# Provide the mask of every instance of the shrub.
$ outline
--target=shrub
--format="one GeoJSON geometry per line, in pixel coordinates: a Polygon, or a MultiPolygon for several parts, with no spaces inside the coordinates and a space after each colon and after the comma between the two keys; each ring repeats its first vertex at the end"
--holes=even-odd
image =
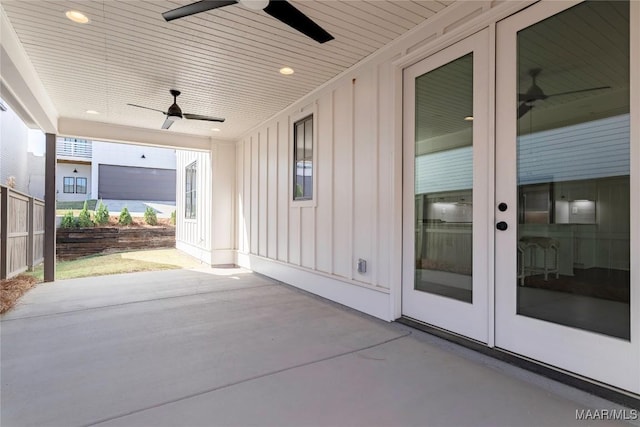
{"type": "Polygon", "coordinates": [[[157,225],[158,222],[157,219],[156,211],[152,208],[151,207],[147,207],[144,213],[144,218],[145,222],[149,225],[157,225]]]}
{"type": "Polygon", "coordinates": [[[170,222],[173,225],[177,224],[176,223],[176,212],[175,210],[171,213],[170,222]]]}
{"type": "Polygon", "coordinates": [[[123,207],[121,211],[118,219],[118,223],[121,225],[127,226],[132,224],[132,218],[129,212],[127,207],[123,207]]]}
{"type": "Polygon", "coordinates": [[[73,228],[77,227],[77,221],[75,217],[74,216],[72,211],[68,211],[62,218],[60,227],[63,228],[73,228]]]}
{"type": "Polygon", "coordinates": [[[87,203],[85,200],[84,204],[83,209],[80,211],[77,223],[79,227],[84,228],[93,227],[94,223],[87,208],[87,203]]]}
{"type": "Polygon", "coordinates": [[[104,205],[102,201],[100,201],[96,210],[95,213],[94,217],[96,224],[100,225],[104,225],[108,224],[109,220],[109,213],[108,208],[104,205]]]}

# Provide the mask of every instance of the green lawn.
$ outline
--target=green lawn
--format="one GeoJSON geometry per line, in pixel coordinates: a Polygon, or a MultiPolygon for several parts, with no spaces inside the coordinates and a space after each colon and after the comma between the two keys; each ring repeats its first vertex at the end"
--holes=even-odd
{"type": "MultiPolygon", "coordinates": [[[[70,261],[58,261],[56,265],[56,280],[105,275],[125,273],[199,267],[202,266],[200,262],[174,249],[161,249],[157,250],[138,251],[104,255],[97,255],[70,261]]],[[[43,264],[35,268],[33,272],[25,273],[36,277],[39,281],[43,281],[43,264]]]]}
{"type": "MultiPolygon", "coordinates": [[[[84,201],[58,201],[56,204],[56,210],[64,210],[66,211],[71,210],[79,210],[83,209],[84,205],[84,201]]],[[[95,210],[97,204],[97,200],[93,199],[87,201],[87,210],[95,210]]]]}

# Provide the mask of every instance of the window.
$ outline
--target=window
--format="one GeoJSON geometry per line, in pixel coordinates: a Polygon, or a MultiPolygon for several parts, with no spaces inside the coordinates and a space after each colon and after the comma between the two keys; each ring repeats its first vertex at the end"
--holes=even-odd
{"type": "Polygon", "coordinates": [[[197,163],[194,161],[185,168],[185,219],[196,219],[196,192],[197,188],[196,183],[197,163]]]}
{"type": "Polygon", "coordinates": [[[74,193],[75,191],[75,181],[73,177],[64,177],[63,180],[63,192],[66,193],[74,193]]]}
{"type": "Polygon", "coordinates": [[[294,153],[293,200],[312,200],[313,196],[313,116],[309,116],[294,123],[294,153]]]}
{"type": "Polygon", "coordinates": [[[87,178],[83,178],[80,177],[76,178],[76,188],[75,186],[76,193],[81,194],[86,194],[87,192],[87,178]]]}

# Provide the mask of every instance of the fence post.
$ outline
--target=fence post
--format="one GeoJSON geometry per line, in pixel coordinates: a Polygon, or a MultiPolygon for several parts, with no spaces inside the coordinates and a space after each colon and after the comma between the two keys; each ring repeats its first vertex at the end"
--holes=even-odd
{"type": "Polygon", "coordinates": [[[7,262],[8,256],[7,251],[8,247],[7,243],[8,241],[8,195],[9,189],[6,187],[0,187],[0,233],[1,237],[0,242],[0,279],[6,279],[8,274],[7,269],[7,262]]]}
{"type": "Polygon", "coordinates": [[[28,207],[28,231],[27,254],[27,265],[28,271],[33,271],[34,263],[34,238],[35,240],[34,225],[35,221],[34,220],[35,211],[34,206],[34,198],[29,196],[28,207]]]}

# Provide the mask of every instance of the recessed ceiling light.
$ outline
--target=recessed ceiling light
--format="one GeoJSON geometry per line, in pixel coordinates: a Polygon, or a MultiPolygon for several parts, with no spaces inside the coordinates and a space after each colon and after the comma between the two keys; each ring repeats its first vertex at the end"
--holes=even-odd
{"type": "Polygon", "coordinates": [[[89,18],[84,14],[78,11],[72,10],[68,10],[65,14],[67,18],[74,22],[82,24],[85,24],[89,22],[89,18]]]}
{"type": "Polygon", "coordinates": [[[100,113],[99,112],[94,110],[87,110],[86,113],[88,114],[92,114],[96,115],[100,113]]]}
{"type": "Polygon", "coordinates": [[[472,121],[474,120],[473,116],[467,116],[463,119],[466,121],[472,121]]]}
{"type": "Polygon", "coordinates": [[[218,128],[212,128],[211,130],[215,132],[219,132],[221,130],[218,128]]]}
{"type": "Polygon", "coordinates": [[[294,74],[294,70],[292,68],[288,67],[284,67],[280,69],[279,72],[284,75],[289,75],[294,74]]]}

